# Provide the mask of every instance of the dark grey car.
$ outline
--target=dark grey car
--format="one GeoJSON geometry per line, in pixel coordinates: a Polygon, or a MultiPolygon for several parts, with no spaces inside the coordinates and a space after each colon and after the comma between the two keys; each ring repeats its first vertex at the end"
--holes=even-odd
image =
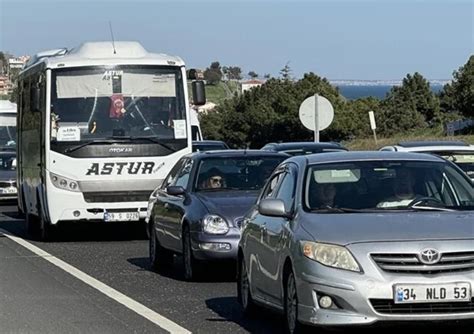
{"type": "Polygon", "coordinates": [[[240,302],[248,313],[258,304],[268,306],[284,312],[288,333],[298,332],[301,323],[322,326],[371,324],[377,322],[426,321],[468,321],[474,319],[474,189],[468,177],[454,164],[441,158],[426,154],[389,152],[345,152],[293,157],[282,163],[268,180],[257,202],[245,218],[238,254],[238,293],[240,302]]]}
{"type": "Polygon", "coordinates": [[[154,267],[171,262],[174,253],[183,254],[185,279],[193,279],[200,261],[232,259],[236,259],[242,218],[254,203],[266,179],[280,162],[288,157],[281,153],[244,150],[215,151],[199,152],[185,156],[176,164],[159,188],[150,197],[148,226],[150,234],[150,259],[154,267]]]}
{"type": "Polygon", "coordinates": [[[0,151],[0,200],[13,200],[17,198],[17,187],[16,156],[16,151],[9,149],[0,151]]]}

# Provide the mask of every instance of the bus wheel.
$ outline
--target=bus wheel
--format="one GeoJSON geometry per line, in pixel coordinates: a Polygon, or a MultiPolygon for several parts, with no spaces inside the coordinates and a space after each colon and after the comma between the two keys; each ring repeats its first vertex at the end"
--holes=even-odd
{"type": "Polygon", "coordinates": [[[56,232],[57,227],[50,224],[40,211],[40,215],[39,224],[40,227],[39,232],[39,239],[42,241],[54,241],[56,234],[57,230],[56,232]]]}

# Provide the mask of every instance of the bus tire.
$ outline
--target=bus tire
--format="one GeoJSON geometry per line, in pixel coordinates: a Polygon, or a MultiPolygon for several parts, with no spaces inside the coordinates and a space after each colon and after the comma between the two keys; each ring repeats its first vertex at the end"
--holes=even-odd
{"type": "Polygon", "coordinates": [[[29,236],[34,237],[39,233],[40,229],[40,223],[37,216],[30,214],[26,213],[28,214],[25,214],[25,220],[27,232],[29,236]]]}

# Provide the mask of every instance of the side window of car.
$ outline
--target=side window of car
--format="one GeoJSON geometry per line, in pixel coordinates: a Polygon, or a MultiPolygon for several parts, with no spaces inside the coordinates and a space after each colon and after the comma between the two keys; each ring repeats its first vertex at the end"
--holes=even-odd
{"type": "Polygon", "coordinates": [[[285,173],[283,171],[280,172],[275,174],[272,178],[268,180],[260,198],[260,200],[273,197],[275,194],[276,189],[285,173]]]}
{"type": "Polygon", "coordinates": [[[186,189],[188,184],[188,182],[192,168],[193,164],[193,160],[191,159],[187,159],[184,163],[182,168],[179,172],[174,183],[172,185],[176,186],[180,186],[186,189]]]}
{"type": "Polygon", "coordinates": [[[186,160],[186,158],[181,158],[183,159],[179,160],[171,170],[168,175],[163,182],[161,188],[162,189],[164,190],[173,183],[176,178],[178,173],[180,170],[183,164],[184,160],[186,160]]]}
{"type": "Polygon", "coordinates": [[[294,167],[289,167],[284,174],[282,181],[281,181],[276,193],[276,199],[280,199],[284,202],[286,211],[289,212],[293,209],[295,195],[296,185],[296,172],[294,167]]]}

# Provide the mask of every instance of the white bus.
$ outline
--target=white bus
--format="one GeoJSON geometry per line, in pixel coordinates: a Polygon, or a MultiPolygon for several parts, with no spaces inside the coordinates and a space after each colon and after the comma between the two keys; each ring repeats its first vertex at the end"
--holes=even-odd
{"type": "MultiPolygon", "coordinates": [[[[40,238],[46,239],[54,226],[63,221],[137,221],[145,219],[148,199],[153,190],[158,186],[179,158],[191,151],[191,131],[186,72],[183,61],[178,57],[149,53],[138,42],[87,42],[72,50],[60,49],[37,54],[26,64],[19,77],[18,130],[18,160],[19,210],[24,213],[29,232],[39,232],[40,238]]],[[[193,81],[193,104],[200,105],[206,103],[203,81],[193,81]]],[[[189,79],[194,79],[197,72],[191,70],[189,79]]]]}

